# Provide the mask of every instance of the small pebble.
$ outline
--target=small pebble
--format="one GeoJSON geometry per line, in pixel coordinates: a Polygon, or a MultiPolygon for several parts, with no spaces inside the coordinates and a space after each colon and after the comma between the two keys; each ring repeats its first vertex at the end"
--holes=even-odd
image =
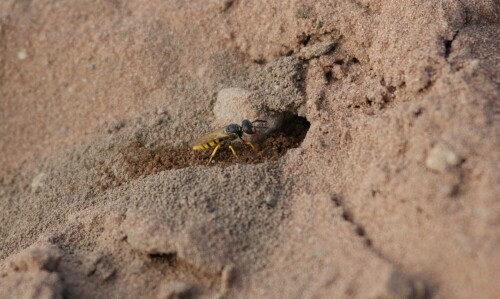
{"type": "Polygon", "coordinates": [[[68,132],[68,128],[66,126],[62,126],[60,127],[59,128],[59,132],[64,135],[68,132]]]}
{"type": "Polygon", "coordinates": [[[313,45],[302,48],[298,54],[298,57],[307,60],[321,56],[326,54],[330,51],[332,50],[336,43],[335,41],[329,40],[328,41],[324,41],[313,45]]]}
{"type": "Polygon", "coordinates": [[[102,281],[106,281],[110,279],[115,273],[116,271],[110,260],[106,257],[99,259],[99,261],[95,267],[95,275],[101,279],[102,281]]]}
{"type": "Polygon", "coordinates": [[[411,107],[411,112],[414,117],[417,117],[421,115],[423,111],[423,108],[419,106],[417,106],[412,108],[411,107]]]}
{"type": "Polygon", "coordinates": [[[141,260],[133,260],[128,267],[128,271],[131,273],[136,274],[140,274],[144,272],[146,268],[146,267],[145,263],[141,260]]]}
{"type": "Polygon", "coordinates": [[[232,5],[234,1],[235,0],[218,0],[214,1],[216,3],[216,7],[219,12],[224,12],[229,9],[232,5]]]}
{"type": "Polygon", "coordinates": [[[193,294],[195,290],[193,286],[187,283],[180,281],[171,281],[166,284],[162,285],[159,290],[157,297],[159,299],[170,299],[185,298],[189,298],[193,294]]]}
{"type": "Polygon", "coordinates": [[[110,133],[116,132],[118,131],[125,126],[125,121],[113,121],[108,125],[107,132],[110,133]]]}
{"type": "Polygon", "coordinates": [[[265,202],[269,207],[274,208],[276,206],[277,202],[277,198],[273,196],[270,195],[265,198],[265,202]]]}
{"type": "Polygon", "coordinates": [[[460,186],[457,184],[454,184],[450,185],[445,185],[441,187],[441,191],[445,196],[454,197],[458,195],[460,191],[460,186]]]}
{"type": "Polygon", "coordinates": [[[23,49],[21,52],[20,50],[17,54],[17,56],[19,60],[23,60],[27,58],[27,54],[23,49]]]}
{"type": "Polygon", "coordinates": [[[428,155],[425,163],[428,168],[439,172],[443,172],[448,169],[452,167],[457,166],[462,162],[462,159],[453,151],[446,145],[442,143],[438,143],[431,149],[428,155]]]}
{"type": "Polygon", "coordinates": [[[417,280],[411,278],[407,275],[398,270],[394,270],[391,274],[386,284],[386,289],[384,294],[380,294],[377,298],[390,298],[413,299],[422,299],[426,297],[426,293],[425,286],[423,281],[417,280]]]}
{"type": "Polygon", "coordinates": [[[234,283],[236,276],[236,270],[234,266],[232,265],[227,265],[229,266],[225,266],[221,274],[221,292],[225,293],[228,292],[231,287],[234,283]]]}
{"type": "Polygon", "coordinates": [[[34,177],[31,183],[31,188],[34,190],[36,190],[42,186],[44,185],[45,179],[47,175],[44,173],[42,172],[40,173],[34,177]]]}
{"type": "Polygon", "coordinates": [[[110,258],[107,254],[100,252],[91,252],[93,253],[83,255],[82,265],[86,275],[90,276],[94,275],[102,281],[106,281],[110,279],[114,275],[116,271],[112,263],[110,258]]]}

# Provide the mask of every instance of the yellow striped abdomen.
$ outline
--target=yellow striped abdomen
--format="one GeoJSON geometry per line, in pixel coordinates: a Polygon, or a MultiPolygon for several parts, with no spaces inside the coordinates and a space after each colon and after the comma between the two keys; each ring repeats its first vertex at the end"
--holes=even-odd
{"type": "Polygon", "coordinates": [[[215,139],[206,143],[198,144],[197,144],[192,147],[194,151],[195,150],[205,150],[216,147],[220,142],[219,139],[215,139]]]}

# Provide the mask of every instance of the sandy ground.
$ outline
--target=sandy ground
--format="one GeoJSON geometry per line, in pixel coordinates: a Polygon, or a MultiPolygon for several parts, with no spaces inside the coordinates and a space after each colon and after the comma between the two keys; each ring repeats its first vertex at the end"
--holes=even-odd
{"type": "Polygon", "coordinates": [[[500,294],[500,15],[500,4],[496,0],[379,1],[250,1],[228,0],[186,1],[5,0],[0,3],[0,298],[498,298],[500,294]],[[265,118],[269,125],[252,139],[260,149],[257,154],[236,141],[237,159],[225,147],[208,166],[209,152],[192,152],[189,145],[200,135],[244,118],[265,118]]]}

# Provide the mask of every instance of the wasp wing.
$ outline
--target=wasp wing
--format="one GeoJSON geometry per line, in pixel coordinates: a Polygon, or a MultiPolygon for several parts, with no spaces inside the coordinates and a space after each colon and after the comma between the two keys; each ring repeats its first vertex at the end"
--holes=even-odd
{"type": "Polygon", "coordinates": [[[211,142],[212,141],[219,141],[215,143],[220,143],[225,140],[229,139],[233,139],[238,136],[234,133],[225,133],[226,126],[225,128],[218,129],[204,135],[198,138],[193,142],[192,141],[192,146],[197,146],[206,144],[211,142]]]}

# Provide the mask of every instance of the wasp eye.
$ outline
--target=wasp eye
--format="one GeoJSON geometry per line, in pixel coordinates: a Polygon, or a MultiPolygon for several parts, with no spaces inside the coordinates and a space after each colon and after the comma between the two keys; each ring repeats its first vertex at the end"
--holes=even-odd
{"type": "Polygon", "coordinates": [[[244,133],[249,134],[255,134],[256,132],[256,131],[252,124],[249,120],[244,120],[242,123],[242,129],[244,133]]]}

